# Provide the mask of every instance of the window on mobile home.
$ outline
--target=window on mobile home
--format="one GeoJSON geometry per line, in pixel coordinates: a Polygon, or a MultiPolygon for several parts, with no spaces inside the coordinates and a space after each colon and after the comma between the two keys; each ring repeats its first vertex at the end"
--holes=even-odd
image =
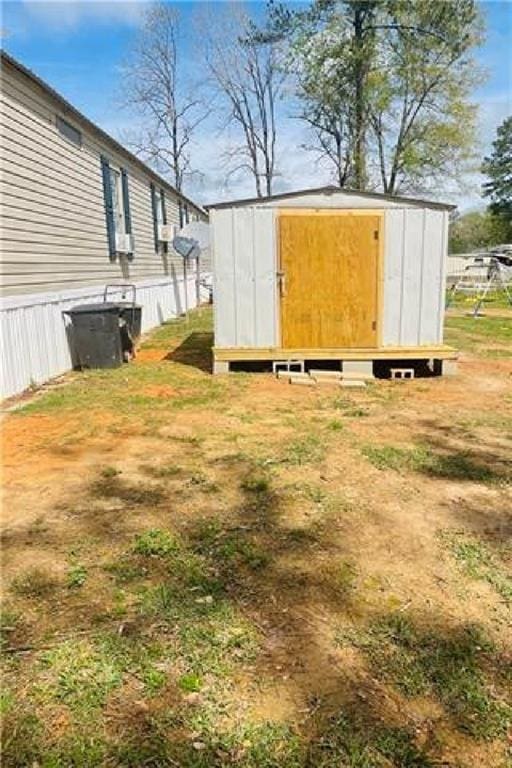
{"type": "Polygon", "coordinates": [[[120,234],[125,234],[125,214],[124,210],[121,174],[117,169],[110,167],[110,181],[112,193],[112,199],[114,218],[115,231],[120,234]]]}
{"type": "Polygon", "coordinates": [[[161,190],[155,189],[155,213],[157,224],[160,225],[165,223],[164,218],[165,220],[163,209],[163,194],[161,190]]]}

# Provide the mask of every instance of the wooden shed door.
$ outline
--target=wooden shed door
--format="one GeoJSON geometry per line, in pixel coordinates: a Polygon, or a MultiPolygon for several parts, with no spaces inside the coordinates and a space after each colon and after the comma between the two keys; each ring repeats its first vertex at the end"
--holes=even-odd
{"type": "Polygon", "coordinates": [[[279,217],[281,320],[282,348],[369,348],[377,346],[377,300],[379,244],[381,215],[362,215],[323,211],[317,212],[282,212],[279,217]]]}

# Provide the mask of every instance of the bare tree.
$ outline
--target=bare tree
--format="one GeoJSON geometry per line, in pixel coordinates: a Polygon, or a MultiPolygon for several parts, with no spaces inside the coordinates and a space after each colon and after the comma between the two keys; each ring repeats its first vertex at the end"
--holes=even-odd
{"type": "Polygon", "coordinates": [[[178,36],[179,30],[179,15],[173,7],[162,1],[149,6],[145,11],[141,30],[125,72],[123,104],[139,112],[144,121],[143,130],[137,138],[131,138],[130,143],[137,154],[152,164],[165,175],[170,176],[177,190],[181,192],[185,179],[194,173],[191,167],[189,145],[195,129],[204,120],[208,113],[197,93],[197,89],[184,81],[179,64],[178,36]]]}
{"type": "Polygon", "coordinates": [[[224,17],[208,27],[206,45],[206,61],[213,88],[221,104],[227,106],[227,114],[223,128],[234,124],[239,130],[240,138],[235,147],[227,153],[231,174],[241,170],[248,172],[254,179],[257,196],[270,195],[276,174],[277,104],[282,94],[285,76],[279,65],[279,54],[276,44],[259,41],[256,29],[248,16],[232,6],[224,17]]]}
{"type": "Polygon", "coordinates": [[[354,100],[354,90],[351,80],[330,56],[326,62],[326,55],[329,51],[329,45],[320,43],[313,35],[301,43],[301,54],[306,60],[306,65],[296,67],[296,91],[301,106],[297,117],[309,126],[313,139],[313,144],[304,144],[304,149],[315,153],[319,161],[329,167],[336,182],[341,188],[356,183],[354,124],[353,106],[354,100]]]}
{"type": "Polygon", "coordinates": [[[311,129],[314,137],[314,143],[305,143],[301,145],[303,149],[316,154],[319,165],[324,161],[331,169],[334,180],[339,187],[345,187],[351,183],[353,176],[353,170],[352,153],[350,149],[350,139],[347,135],[346,122],[342,116],[330,115],[323,113],[315,114],[305,109],[299,116],[311,129]]]}

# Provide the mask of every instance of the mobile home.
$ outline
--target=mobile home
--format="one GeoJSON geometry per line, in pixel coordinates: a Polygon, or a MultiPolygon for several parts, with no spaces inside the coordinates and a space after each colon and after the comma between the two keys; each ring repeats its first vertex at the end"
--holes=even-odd
{"type": "Polygon", "coordinates": [[[101,301],[105,283],[128,283],[136,285],[138,303],[142,304],[143,331],[195,304],[201,297],[196,271],[183,270],[183,260],[171,247],[173,231],[192,219],[208,220],[203,208],[181,193],[72,106],[41,79],[6,53],[2,53],[2,110],[1,125],[2,161],[1,304],[0,308],[2,347],[2,396],[10,396],[71,368],[71,358],[63,312],[76,304],[101,301]]]}

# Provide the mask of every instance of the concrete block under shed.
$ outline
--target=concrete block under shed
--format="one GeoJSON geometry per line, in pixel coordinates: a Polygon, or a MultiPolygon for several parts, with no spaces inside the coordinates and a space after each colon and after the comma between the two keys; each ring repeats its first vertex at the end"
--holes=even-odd
{"type": "Polygon", "coordinates": [[[281,370],[278,374],[278,378],[286,378],[290,379],[293,378],[299,380],[309,380],[310,378],[309,373],[304,373],[292,371],[286,372],[281,370]]]}
{"type": "Polygon", "coordinates": [[[362,380],[350,379],[344,379],[339,382],[339,386],[343,388],[366,388],[366,382],[362,380]]]}
{"type": "Polygon", "coordinates": [[[341,379],[346,380],[351,380],[368,381],[376,379],[373,373],[370,374],[359,371],[360,372],[347,372],[343,371],[341,375],[341,379]]]}
{"type": "Polygon", "coordinates": [[[230,368],[229,361],[214,360],[213,367],[213,372],[215,375],[220,374],[225,374],[229,373],[230,368]]]}
{"type": "Polygon", "coordinates": [[[457,360],[453,359],[445,359],[441,361],[441,367],[442,375],[448,375],[448,376],[457,374],[457,360]]]}
{"type": "Polygon", "coordinates": [[[289,375],[289,383],[293,385],[300,385],[304,386],[315,387],[317,383],[313,378],[306,374],[298,375],[289,375]]]}
{"type": "Polygon", "coordinates": [[[323,386],[327,385],[328,386],[337,386],[342,379],[330,377],[310,377],[313,378],[316,384],[323,386]]]}
{"type": "Polygon", "coordinates": [[[373,360],[349,360],[347,361],[343,361],[342,366],[342,370],[343,378],[347,378],[351,375],[359,375],[360,379],[367,378],[373,378],[373,360]]]}
{"type": "Polygon", "coordinates": [[[278,376],[280,372],[285,374],[293,372],[298,373],[304,373],[304,361],[300,360],[287,360],[283,361],[274,361],[272,364],[273,372],[278,376]]]}
{"type": "Polygon", "coordinates": [[[392,380],[409,380],[414,379],[415,375],[414,368],[390,368],[390,375],[392,380]]]}
{"type": "Polygon", "coordinates": [[[337,370],[315,369],[310,369],[309,374],[316,379],[322,378],[338,380],[342,378],[342,372],[337,370]]]}

